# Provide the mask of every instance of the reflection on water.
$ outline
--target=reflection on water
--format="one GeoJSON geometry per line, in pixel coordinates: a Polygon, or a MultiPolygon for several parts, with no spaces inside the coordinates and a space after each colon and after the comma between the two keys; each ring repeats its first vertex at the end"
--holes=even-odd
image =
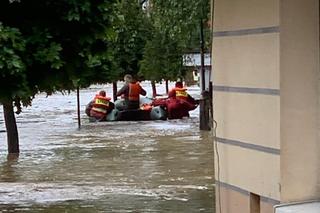
{"type": "Polygon", "coordinates": [[[18,180],[19,174],[18,174],[16,169],[15,168],[18,163],[19,154],[8,154],[7,156],[7,160],[2,162],[0,165],[0,182],[14,182],[18,180]]]}
{"type": "MultiPolygon", "coordinates": [[[[72,93],[64,97],[58,94],[48,97],[40,94],[34,101],[32,107],[25,109],[17,118],[20,137],[20,157],[12,156],[7,157],[6,147],[0,146],[0,212],[173,212],[214,212],[213,159],[212,139],[209,132],[200,132],[198,125],[198,110],[193,111],[189,119],[165,121],[113,122],[89,123],[82,111],[82,129],[77,131],[76,112],[76,95],[72,93]]],[[[108,84],[81,91],[82,110],[86,104],[101,86],[111,94],[111,88],[108,84]]],[[[4,128],[2,111],[0,117],[0,130],[4,128]]],[[[0,132],[0,140],[5,143],[5,133],[0,132]]],[[[199,92],[197,88],[192,88],[195,97],[199,92]]],[[[149,85],[143,85],[150,91],[149,85]]]]}

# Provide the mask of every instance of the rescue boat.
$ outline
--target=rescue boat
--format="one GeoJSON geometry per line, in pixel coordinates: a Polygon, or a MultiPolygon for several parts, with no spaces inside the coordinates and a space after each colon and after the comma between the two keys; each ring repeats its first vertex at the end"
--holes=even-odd
{"type": "Polygon", "coordinates": [[[91,122],[104,121],[133,121],[160,120],[166,120],[167,118],[167,113],[165,108],[161,106],[152,106],[151,104],[152,100],[147,98],[145,98],[140,101],[141,105],[140,109],[134,109],[128,110],[123,109],[125,104],[123,99],[118,100],[114,102],[115,108],[106,115],[106,119],[100,120],[95,119],[94,117],[90,117],[90,114],[88,109],[90,102],[86,107],[86,113],[89,117],[89,121],[91,122]]]}

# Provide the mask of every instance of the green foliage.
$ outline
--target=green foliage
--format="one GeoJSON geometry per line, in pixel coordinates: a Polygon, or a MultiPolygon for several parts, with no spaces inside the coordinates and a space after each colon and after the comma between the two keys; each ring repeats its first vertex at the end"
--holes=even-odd
{"type": "MultiPolygon", "coordinates": [[[[168,79],[173,80],[184,75],[184,69],[182,65],[182,55],[189,52],[199,52],[200,44],[200,29],[201,23],[205,23],[208,19],[210,5],[208,0],[191,0],[152,0],[152,6],[149,12],[152,23],[154,28],[153,35],[148,42],[145,48],[144,57],[141,63],[142,66],[141,73],[148,78],[155,80],[168,79]]],[[[207,49],[209,48],[208,44],[210,39],[208,30],[205,43],[207,49]]]]}
{"type": "Polygon", "coordinates": [[[72,90],[79,86],[86,87],[93,83],[104,83],[113,81],[120,78],[126,73],[143,75],[144,78],[152,80],[174,79],[183,75],[182,54],[199,46],[199,24],[201,19],[206,19],[208,12],[209,5],[207,0],[194,1],[186,0],[153,0],[151,10],[142,11],[141,2],[129,0],[48,0],[44,1],[28,0],[11,1],[3,0],[0,3],[0,73],[2,77],[0,81],[0,102],[4,99],[30,100],[37,92],[46,92],[50,94],[57,91],[67,91],[72,90]]]}
{"type": "Polygon", "coordinates": [[[25,42],[20,32],[17,28],[5,27],[0,22],[0,73],[1,77],[0,92],[0,102],[4,102],[15,99],[18,96],[28,96],[29,94],[26,78],[25,68],[25,64],[21,56],[25,49],[25,42]]]}
{"type": "Polygon", "coordinates": [[[118,21],[116,10],[117,0],[48,0],[44,1],[26,0],[15,1],[3,0],[0,4],[0,73],[2,77],[0,84],[0,100],[9,98],[14,99],[29,99],[39,92],[46,92],[50,94],[57,91],[63,91],[74,90],[77,86],[86,87],[93,83],[111,82],[115,77],[113,73],[115,68],[114,57],[114,49],[113,45],[117,35],[113,27],[118,21]]]}
{"type": "Polygon", "coordinates": [[[167,1],[161,0],[152,0],[152,12],[151,14],[155,24],[159,30],[168,32],[175,40],[179,41],[179,45],[185,48],[190,48],[191,44],[194,48],[199,45],[199,30],[200,26],[202,20],[208,21],[210,4],[208,0],[168,0],[167,1]],[[191,41],[196,41],[197,40],[198,42],[190,44],[190,40],[191,41]]]}
{"type": "Polygon", "coordinates": [[[172,39],[169,35],[159,31],[154,34],[152,39],[148,41],[146,45],[144,54],[144,58],[141,62],[141,68],[140,72],[145,78],[150,80],[159,81],[163,79],[171,80],[175,80],[177,76],[181,76],[182,67],[182,63],[181,50],[179,50],[178,42],[172,39]]]}
{"type": "Polygon", "coordinates": [[[143,11],[141,6],[137,1],[127,0],[121,0],[118,5],[118,11],[119,23],[115,26],[117,34],[118,35],[116,40],[115,47],[115,53],[114,55],[117,66],[118,73],[118,77],[122,79],[124,74],[129,74],[136,75],[140,69],[139,64],[143,57],[143,50],[150,36],[152,31],[152,27],[149,19],[143,11]]]}

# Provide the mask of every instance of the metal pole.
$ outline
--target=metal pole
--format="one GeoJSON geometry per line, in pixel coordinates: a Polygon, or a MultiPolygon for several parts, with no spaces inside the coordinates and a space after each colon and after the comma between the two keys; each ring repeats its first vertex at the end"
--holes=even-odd
{"type": "Polygon", "coordinates": [[[77,87],[77,111],[78,123],[78,127],[80,130],[81,126],[80,111],[80,97],[79,92],[80,94],[79,89],[79,87],[77,87]]]}
{"type": "Polygon", "coordinates": [[[117,99],[117,94],[116,96],[117,92],[117,81],[113,81],[112,83],[113,87],[113,97],[114,103],[117,99]]]}
{"type": "Polygon", "coordinates": [[[200,42],[201,48],[200,46],[201,60],[201,94],[202,98],[201,99],[199,109],[200,107],[200,130],[211,130],[211,127],[209,117],[209,96],[208,94],[209,92],[205,90],[205,76],[204,57],[204,44],[203,25],[203,20],[201,17],[200,24],[200,42]]]}
{"type": "Polygon", "coordinates": [[[204,62],[204,40],[203,25],[203,21],[201,17],[200,24],[200,46],[201,62],[201,74],[200,72],[201,76],[200,75],[201,79],[201,91],[202,93],[205,89],[205,70],[204,65],[205,67],[204,62]]]}

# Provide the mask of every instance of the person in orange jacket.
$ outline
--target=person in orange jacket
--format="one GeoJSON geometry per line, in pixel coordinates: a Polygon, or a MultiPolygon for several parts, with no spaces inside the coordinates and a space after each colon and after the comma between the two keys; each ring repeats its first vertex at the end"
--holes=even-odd
{"type": "Polygon", "coordinates": [[[93,117],[98,120],[104,120],[106,119],[106,115],[114,108],[114,105],[111,101],[110,103],[111,98],[106,96],[106,93],[103,89],[96,94],[94,98],[88,105],[86,111],[88,111],[89,115],[91,117],[93,117]]]}
{"type": "Polygon", "coordinates": [[[146,96],[146,91],[140,86],[139,82],[138,82],[130,75],[128,74],[124,76],[124,79],[126,83],[117,93],[116,95],[118,96],[122,96],[123,97],[125,101],[125,105],[124,109],[139,109],[140,105],[140,95],[146,96]]]}

